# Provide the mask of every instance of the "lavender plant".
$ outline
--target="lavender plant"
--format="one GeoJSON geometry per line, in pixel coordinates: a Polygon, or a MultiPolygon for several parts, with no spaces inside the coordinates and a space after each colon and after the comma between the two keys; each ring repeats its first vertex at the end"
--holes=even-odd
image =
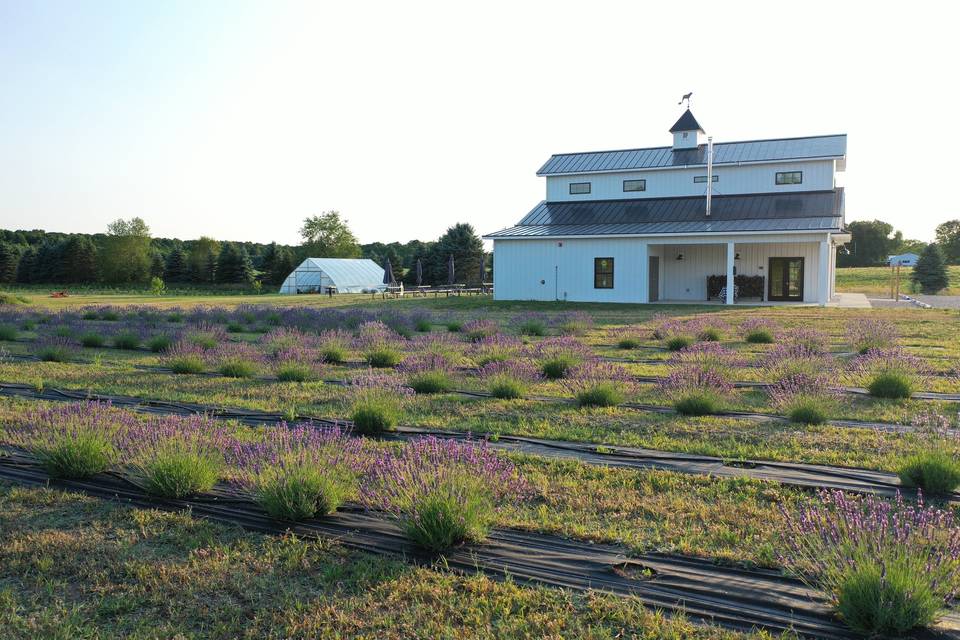
{"type": "Polygon", "coordinates": [[[75,342],[71,338],[52,336],[46,336],[37,340],[37,347],[36,354],[42,361],[53,362],[67,362],[71,360],[76,356],[77,350],[75,342]]]}
{"type": "Polygon", "coordinates": [[[413,389],[405,385],[399,376],[379,373],[370,370],[356,376],[350,381],[351,401],[350,415],[355,429],[361,434],[373,434],[392,429],[398,422],[407,399],[414,393],[413,389]]]}
{"type": "Polygon", "coordinates": [[[546,378],[554,380],[566,377],[569,371],[578,366],[595,358],[591,349],[574,337],[570,336],[561,336],[546,339],[537,344],[534,351],[534,358],[538,361],[541,371],[546,378]]]}
{"type": "Polygon", "coordinates": [[[523,499],[529,495],[529,488],[512,464],[481,442],[461,442],[428,437],[411,442],[398,453],[384,452],[373,465],[360,492],[361,501],[369,508],[382,510],[394,517],[408,538],[419,546],[432,551],[443,551],[465,541],[481,542],[488,534],[498,508],[508,502],[523,499]]]}
{"type": "Polygon", "coordinates": [[[540,371],[527,360],[513,360],[511,361],[498,361],[490,362],[479,369],[479,376],[492,396],[501,399],[521,399],[528,393],[530,386],[542,380],[543,376],[540,371]]]}
{"type": "Polygon", "coordinates": [[[697,416],[714,414],[720,412],[733,391],[733,371],[735,367],[742,365],[742,361],[736,353],[714,342],[707,342],[693,345],[678,352],[671,358],[672,369],[670,374],[659,383],[660,388],[672,400],[674,408],[680,414],[697,416]]]}
{"type": "Polygon", "coordinates": [[[234,378],[251,378],[258,374],[264,364],[264,360],[261,354],[253,347],[246,343],[235,343],[231,342],[222,344],[206,354],[206,356],[216,370],[223,376],[234,378]]]}
{"type": "Polygon", "coordinates": [[[499,326],[495,321],[487,319],[475,319],[467,322],[462,325],[460,330],[470,342],[477,342],[481,340],[495,335],[499,333],[499,326]]]}
{"type": "Polygon", "coordinates": [[[302,382],[320,380],[322,368],[314,352],[307,347],[299,345],[285,348],[275,352],[272,359],[274,373],[278,380],[285,382],[302,382]]]}
{"type": "Polygon", "coordinates": [[[453,381],[452,376],[453,364],[448,357],[440,353],[431,353],[427,352],[407,357],[401,364],[399,369],[402,374],[406,375],[407,385],[418,394],[430,394],[447,392],[453,388],[453,381]]]}
{"type": "Polygon", "coordinates": [[[903,460],[898,470],[898,475],[905,486],[916,487],[931,495],[948,495],[960,487],[960,417],[960,413],[953,416],[945,415],[934,409],[926,409],[915,415],[911,423],[920,441],[921,449],[903,460]]]}
{"type": "Polygon", "coordinates": [[[878,318],[861,318],[851,320],[847,328],[847,339],[856,353],[865,354],[871,350],[887,350],[895,347],[898,336],[896,327],[888,321],[878,318]]]}
{"type": "Polygon", "coordinates": [[[203,373],[206,369],[205,351],[200,347],[188,342],[178,342],[168,349],[161,361],[176,374],[196,374],[203,373]]]}
{"type": "Polygon", "coordinates": [[[529,312],[517,316],[513,318],[512,323],[516,328],[518,335],[541,337],[547,335],[548,319],[544,314],[535,312],[529,312]]]}
{"type": "Polygon", "coordinates": [[[555,320],[554,324],[561,335],[572,336],[581,336],[585,334],[594,327],[594,322],[592,316],[585,312],[581,311],[573,311],[560,314],[555,320]]]}
{"type": "Polygon", "coordinates": [[[510,361],[525,355],[525,348],[523,344],[518,338],[501,334],[496,334],[473,343],[467,353],[476,366],[483,367],[490,363],[510,361]]]}
{"type": "Polygon", "coordinates": [[[564,382],[567,389],[573,396],[580,407],[610,407],[623,403],[628,394],[632,393],[634,384],[633,380],[623,368],[615,364],[592,361],[587,361],[573,368],[564,382]]]}
{"type": "Polygon", "coordinates": [[[821,491],[818,500],[801,506],[795,511],[783,509],[786,526],[780,560],[794,574],[813,588],[822,590],[830,595],[839,614],[850,627],[864,634],[899,636],[913,629],[933,623],[953,599],[960,584],[960,529],[952,513],[925,506],[921,498],[916,505],[906,504],[899,494],[893,503],[874,496],[850,497],[839,491],[821,491]]]}
{"type": "Polygon", "coordinates": [[[921,359],[906,352],[902,348],[896,347],[885,350],[871,349],[852,360],[849,366],[849,375],[853,382],[866,387],[871,395],[878,398],[899,399],[909,398],[925,377],[928,371],[926,363],[921,359]]]}
{"type": "Polygon", "coordinates": [[[743,337],[746,342],[754,344],[770,344],[774,342],[775,332],[774,324],[770,320],[760,317],[750,317],[741,322],[740,329],[743,337]]]}

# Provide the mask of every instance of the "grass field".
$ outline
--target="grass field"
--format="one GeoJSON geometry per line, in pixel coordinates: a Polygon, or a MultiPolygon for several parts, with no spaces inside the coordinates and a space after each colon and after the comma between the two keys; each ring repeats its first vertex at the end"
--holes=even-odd
{"type": "MultiPolygon", "coordinates": [[[[670,334],[712,335],[699,343],[731,360],[726,375],[737,382],[769,381],[777,369],[768,356],[797,339],[823,343],[811,362],[830,369],[829,384],[859,385],[857,328],[925,371],[914,390],[960,395],[960,313],[948,310],[866,310],[836,309],[498,303],[482,297],[378,300],[367,296],[262,296],[94,296],[32,297],[33,304],[1,309],[0,380],[50,388],[346,419],[357,401],[353,388],[332,383],[357,377],[370,346],[362,323],[379,318],[378,339],[410,363],[429,351],[452,365],[444,371],[456,389],[483,393],[489,384],[477,367],[498,348],[509,349],[509,358],[539,366],[552,343],[594,363],[621,386],[621,400],[662,409],[650,412],[629,406],[581,407],[574,402],[576,379],[533,380],[524,399],[509,400],[447,392],[415,394],[402,402],[401,424],[469,433],[494,439],[510,434],[607,447],[621,445],[720,457],[834,465],[897,473],[906,458],[935,448],[960,455],[956,435],[865,426],[750,419],[733,415],[686,416],[671,412],[672,395],[659,384],[627,382],[640,375],[664,379],[683,368],[664,347],[670,334]],[[173,374],[166,353],[110,347],[118,335],[134,333],[142,345],[161,334],[186,343],[198,334],[211,335],[217,344],[202,356],[203,374],[173,374]],[[294,336],[318,368],[315,380],[281,383],[274,375],[279,357],[271,341],[292,325],[300,328],[294,336]],[[325,331],[335,326],[345,342],[346,363],[316,363],[325,331]],[[219,374],[221,358],[247,357],[254,375],[240,379],[219,374]],[[759,321],[775,335],[773,345],[745,342],[746,328],[759,321]],[[52,344],[66,345],[61,363],[27,360],[52,344]],[[450,332],[453,321],[495,332],[491,341],[470,342],[470,326],[450,332]],[[543,325],[545,335],[519,335],[530,323],[543,325]],[[96,333],[105,345],[84,348],[79,341],[96,333]],[[631,349],[617,346],[623,336],[631,336],[631,349]],[[99,304],[114,305],[96,312],[84,308],[99,304]]],[[[430,569],[347,550],[337,544],[253,534],[175,514],[116,506],[64,492],[4,485],[0,493],[0,621],[13,637],[580,637],[739,637],[732,633],[651,613],[635,600],[494,582],[481,576],[452,576],[439,565],[430,569]]],[[[720,564],[780,569],[786,514],[816,500],[810,491],[770,481],[614,468],[529,455],[508,455],[536,499],[511,501],[496,511],[494,526],[622,545],[635,553],[652,551],[702,557],[720,564]]],[[[823,395],[823,410],[828,420],[862,420],[908,426],[930,411],[950,419],[960,408],[954,400],[888,399],[846,394],[838,400],[823,395]]],[[[766,390],[746,386],[724,392],[723,409],[777,416],[784,411],[766,390]]],[[[0,398],[0,438],[39,410],[58,403],[0,398]]],[[[269,428],[230,426],[244,440],[260,438],[269,428]]],[[[408,384],[416,370],[404,364],[387,376],[408,384]]]]}
{"type": "MultiPolygon", "coordinates": [[[[891,269],[887,267],[852,267],[850,268],[838,268],[836,272],[836,286],[838,291],[849,292],[856,292],[878,297],[890,297],[891,269]]],[[[960,265],[948,266],[949,287],[940,293],[944,295],[960,295],[960,265]]],[[[913,289],[910,281],[911,267],[901,267],[901,292],[910,293],[913,289]]]]}

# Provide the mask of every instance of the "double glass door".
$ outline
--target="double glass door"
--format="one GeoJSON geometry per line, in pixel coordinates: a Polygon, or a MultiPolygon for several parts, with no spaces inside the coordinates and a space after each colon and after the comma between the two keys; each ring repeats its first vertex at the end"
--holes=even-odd
{"type": "Polygon", "coordinates": [[[804,259],[799,257],[795,258],[769,258],[769,279],[768,300],[775,301],[803,301],[804,263],[804,259]]]}

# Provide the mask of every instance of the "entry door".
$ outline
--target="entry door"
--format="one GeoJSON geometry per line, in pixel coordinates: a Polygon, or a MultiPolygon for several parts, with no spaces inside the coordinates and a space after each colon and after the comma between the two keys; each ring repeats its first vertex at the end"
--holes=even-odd
{"type": "Polygon", "coordinates": [[[659,272],[660,258],[657,256],[649,256],[648,279],[648,298],[650,302],[655,302],[659,300],[659,272]]]}
{"type": "Polygon", "coordinates": [[[803,301],[804,266],[804,259],[800,257],[791,258],[771,257],[769,261],[769,277],[768,300],[775,301],[803,301]]]}

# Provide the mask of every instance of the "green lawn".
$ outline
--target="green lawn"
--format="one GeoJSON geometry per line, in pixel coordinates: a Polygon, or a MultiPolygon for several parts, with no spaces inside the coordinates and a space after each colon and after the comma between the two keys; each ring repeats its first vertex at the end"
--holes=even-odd
{"type": "MultiPolygon", "coordinates": [[[[858,267],[838,268],[836,272],[836,285],[838,291],[865,293],[872,296],[890,297],[891,270],[889,266],[880,267],[858,267]]],[[[960,295],[960,265],[948,266],[950,286],[945,290],[940,294],[960,295]]],[[[910,281],[911,267],[901,267],[901,292],[909,294],[913,290],[910,281]]]]}

